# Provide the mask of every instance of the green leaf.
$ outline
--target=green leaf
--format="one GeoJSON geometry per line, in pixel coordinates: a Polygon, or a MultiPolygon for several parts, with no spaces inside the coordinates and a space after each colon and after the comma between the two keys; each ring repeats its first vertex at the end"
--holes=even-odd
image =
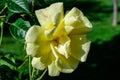
{"type": "Polygon", "coordinates": [[[9,0],[8,3],[8,8],[11,12],[16,13],[23,13],[21,12],[29,13],[29,5],[27,1],[28,0],[9,0]]]}
{"type": "Polygon", "coordinates": [[[26,32],[30,27],[31,26],[29,22],[28,21],[24,21],[24,20],[20,18],[18,19],[13,23],[12,24],[10,27],[10,31],[13,37],[16,39],[24,40],[26,32]]]}
{"type": "Polygon", "coordinates": [[[8,13],[7,18],[6,16],[7,20],[9,20],[9,18],[13,15],[15,14],[9,10],[8,13]]]}
{"type": "Polygon", "coordinates": [[[0,0],[0,11],[5,5],[5,0],[0,0]]]}
{"type": "Polygon", "coordinates": [[[7,65],[8,64],[8,65],[11,65],[12,68],[13,66],[16,67],[16,64],[11,60],[9,58],[6,58],[6,57],[1,57],[1,62],[3,60],[3,62],[1,64],[6,64],[7,65]],[[5,61],[5,62],[4,62],[5,61]]]}
{"type": "Polygon", "coordinates": [[[91,41],[98,44],[103,44],[105,42],[110,41],[116,36],[120,34],[120,27],[119,26],[115,27],[114,27],[110,25],[109,26],[103,25],[105,26],[99,26],[101,27],[96,26],[98,27],[93,27],[93,30],[91,32],[90,31],[88,35],[91,41]]]}

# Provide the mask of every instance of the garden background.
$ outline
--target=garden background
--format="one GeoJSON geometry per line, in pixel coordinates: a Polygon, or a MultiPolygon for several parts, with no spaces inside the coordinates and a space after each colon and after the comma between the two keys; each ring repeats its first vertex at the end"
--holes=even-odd
{"type": "MultiPolygon", "coordinates": [[[[75,7],[79,8],[90,21],[92,23],[93,27],[92,31],[88,33],[90,39],[92,43],[91,44],[90,50],[87,59],[87,61],[83,63],[80,63],[79,66],[73,73],[69,74],[65,74],[61,73],[61,75],[57,77],[51,77],[46,73],[42,80],[109,80],[110,78],[113,80],[119,80],[120,78],[120,65],[119,67],[120,61],[120,12],[120,0],[118,0],[117,5],[118,3],[118,19],[116,27],[112,24],[113,20],[113,0],[34,0],[34,9],[33,7],[32,0],[27,0],[27,4],[29,8],[30,12],[34,14],[34,10],[41,9],[39,8],[44,8],[55,2],[59,2],[60,1],[64,2],[64,7],[65,11],[69,10],[73,7],[75,7]]],[[[0,0],[0,11],[2,11],[2,13],[0,13],[0,24],[4,24],[5,25],[1,27],[0,32],[1,34],[2,32],[2,27],[3,29],[3,37],[0,38],[2,41],[0,47],[0,80],[29,80],[28,60],[26,56],[25,45],[24,41],[22,38],[24,34],[15,34],[18,29],[10,29],[10,23],[18,24],[14,21],[19,18],[22,23],[23,20],[31,22],[30,23],[30,25],[33,25],[34,23],[38,24],[32,20],[31,19],[30,15],[26,15],[27,13],[19,7],[17,11],[15,8],[16,6],[10,7],[12,6],[8,6],[8,8],[4,7],[7,1],[13,2],[13,3],[17,1],[21,3],[21,2],[26,0],[0,0]],[[8,12],[11,10],[8,10],[13,8],[14,12],[8,12]],[[26,63],[22,65],[21,66],[22,63],[26,63]]],[[[38,73],[35,73],[40,75],[41,73],[42,72],[38,73]]],[[[35,17],[32,18],[36,19],[35,17]]]]}

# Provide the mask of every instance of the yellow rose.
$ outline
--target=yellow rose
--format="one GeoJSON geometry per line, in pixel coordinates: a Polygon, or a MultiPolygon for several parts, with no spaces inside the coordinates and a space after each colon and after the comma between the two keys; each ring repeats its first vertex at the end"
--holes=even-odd
{"type": "Polygon", "coordinates": [[[55,3],[44,9],[36,10],[35,12],[39,22],[41,26],[35,25],[31,27],[28,31],[26,35],[26,45],[27,43],[26,49],[27,55],[31,55],[33,57],[32,62],[32,66],[37,69],[42,70],[43,70],[46,68],[48,68],[48,72],[50,76],[57,76],[61,73],[60,72],[66,73],[70,73],[74,71],[77,67],[79,63],[79,62],[83,62],[85,61],[89,50],[90,44],[90,42],[87,37],[87,32],[89,32],[91,30],[92,26],[88,19],[87,19],[79,9],[75,8],[75,7],[71,10],[64,16],[63,7],[63,3],[59,2],[57,3],[55,3]]]}

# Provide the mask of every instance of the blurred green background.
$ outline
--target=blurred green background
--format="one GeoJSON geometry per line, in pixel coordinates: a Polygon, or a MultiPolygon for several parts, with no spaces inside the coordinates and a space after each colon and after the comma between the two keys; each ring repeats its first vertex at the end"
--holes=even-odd
{"type": "MultiPolygon", "coordinates": [[[[118,0],[118,24],[117,26],[113,26],[112,24],[113,16],[113,1],[111,0],[36,0],[35,7],[35,9],[43,8],[55,2],[63,1],[65,10],[66,11],[72,8],[72,7],[76,7],[80,9],[84,14],[84,15],[88,17],[88,18],[91,22],[93,26],[93,27],[92,31],[88,33],[90,39],[92,43],[91,44],[90,52],[89,52],[87,60],[85,63],[80,63],[79,67],[72,73],[70,74],[66,74],[60,73],[62,74],[58,77],[51,77],[46,74],[43,79],[44,80],[109,80],[109,78],[113,78],[113,80],[119,80],[120,78],[118,73],[120,72],[120,65],[119,67],[120,61],[120,36],[120,0],[118,0]]],[[[0,58],[2,59],[4,58],[2,54],[8,58],[14,58],[13,61],[14,62],[15,61],[19,64],[15,65],[18,66],[23,62],[26,55],[25,48],[24,50],[25,43],[21,41],[14,39],[11,35],[8,29],[5,26],[4,30],[2,44],[0,47],[0,58]]],[[[6,78],[5,80],[12,79],[19,80],[29,80],[28,77],[28,65],[23,65],[26,67],[22,67],[20,70],[22,71],[17,71],[16,69],[10,69],[9,66],[5,66],[6,64],[12,66],[10,65],[14,65],[8,61],[8,63],[6,59],[4,60],[0,60],[0,76],[6,78]],[[15,78],[11,78],[11,76],[15,76],[15,78]],[[21,78],[17,79],[19,78],[17,77],[23,77],[21,78]],[[1,63],[3,62],[4,64],[1,63]],[[5,74],[8,73],[10,74],[5,74]]],[[[27,0],[30,1],[32,0],[27,0]]],[[[2,79],[1,77],[0,80],[2,79]]]]}

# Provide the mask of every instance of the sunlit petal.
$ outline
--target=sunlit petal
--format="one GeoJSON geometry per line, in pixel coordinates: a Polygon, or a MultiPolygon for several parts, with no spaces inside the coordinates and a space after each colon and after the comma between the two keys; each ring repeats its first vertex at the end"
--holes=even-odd
{"type": "Polygon", "coordinates": [[[41,62],[47,65],[51,64],[53,60],[54,62],[55,58],[52,52],[48,52],[50,53],[46,53],[46,54],[41,56],[40,58],[41,62]]]}
{"type": "MultiPolygon", "coordinates": [[[[85,44],[86,42],[88,42],[87,36],[86,35],[72,35],[70,37],[71,38],[71,44],[70,44],[70,47],[71,47],[71,56],[72,56],[77,59],[76,59],[81,61],[81,57],[86,53],[88,53],[88,50],[86,50],[82,48],[82,45],[85,44]]],[[[86,47],[89,48],[89,47],[86,47]]],[[[88,45],[88,46],[90,46],[88,45]]]]}
{"type": "Polygon", "coordinates": [[[67,34],[64,27],[65,25],[63,19],[56,28],[53,35],[55,37],[61,37],[59,36],[63,35],[67,34]]]}
{"type": "Polygon", "coordinates": [[[58,55],[59,57],[56,61],[57,66],[61,69],[61,72],[68,73],[70,73],[74,71],[77,67],[79,63],[79,60],[76,59],[70,56],[67,58],[66,58],[62,55],[60,54],[58,55]]]}
{"type": "Polygon", "coordinates": [[[79,60],[76,59],[71,56],[70,56],[67,58],[63,55],[59,53],[58,49],[52,45],[51,46],[52,50],[54,55],[55,55],[56,58],[55,63],[56,66],[60,68],[57,69],[61,71],[59,72],[70,73],[74,71],[74,69],[76,69],[79,63],[79,60]]]}
{"type": "Polygon", "coordinates": [[[59,52],[59,53],[63,55],[67,58],[68,58],[68,56],[70,53],[70,38],[66,35],[64,35],[59,38],[59,43],[57,47],[57,49],[59,52]]]}
{"type": "Polygon", "coordinates": [[[26,47],[27,56],[28,55],[30,55],[34,57],[35,56],[38,54],[39,54],[39,45],[37,45],[32,43],[28,43],[26,47]]]}
{"type": "Polygon", "coordinates": [[[74,29],[73,30],[71,33],[72,34],[76,34],[88,32],[90,29],[91,27],[92,29],[92,26],[88,19],[87,19],[79,9],[75,8],[74,8],[69,12],[68,13],[65,17],[65,25],[68,26],[73,26],[74,29]]]}
{"type": "Polygon", "coordinates": [[[40,29],[40,26],[35,25],[33,26],[27,31],[25,39],[26,41],[26,43],[36,43],[38,41],[38,37],[41,35],[39,35],[41,31],[42,31],[44,30],[40,29]]]}
{"type": "Polygon", "coordinates": [[[59,76],[60,72],[59,68],[56,66],[54,61],[49,65],[48,66],[48,71],[50,76],[59,76]]]}
{"type": "Polygon", "coordinates": [[[48,41],[46,36],[45,35],[45,31],[43,27],[35,26],[34,26],[30,28],[26,35],[26,41],[27,45],[26,50],[27,50],[27,54],[32,55],[37,57],[46,55],[50,52],[50,48],[49,41],[48,41]]]}
{"type": "Polygon", "coordinates": [[[81,61],[84,62],[85,62],[90,48],[90,45],[91,41],[89,41],[87,42],[82,45],[82,48],[85,52],[85,54],[81,57],[81,61]]]}
{"type": "Polygon", "coordinates": [[[37,69],[40,70],[44,70],[47,66],[47,65],[41,62],[40,59],[40,58],[33,57],[32,62],[32,66],[37,69]]]}
{"type": "Polygon", "coordinates": [[[67,34],[71,33],[74,28],[73,26],[64,26],[65,30],[67,34]]]}
{"type": "Polygon", "coordinates": [[[56,47],[53,46],[52,50],[54,50],[54,54],[57,56],[55,62],[56,66],[58,66],[61,72],[68,73],[70,73],[74,71],[77,67],[79,63],[79,60],[76,59],[71,56],[70,56],[67,58],[63,55],[59,53],[59,52],[56,47]]]}
{"type": "Polygon", "coordinates": [[[76,59],[71,56],[70,56],[67,58],[66,59],[63,55],[59,54],[59,57],[57,61],[56,62],[57,66],[61,69],[61,72],[68,73],[70,73],[74,71],[77,67],[79,63],[79,60],[76,59]]]}
{"type": "Polygon", "coordinates": [[[55,26],[57,26],[62,18],[63,18],[63,3],[56,3],[54,4],[53,4],[48,7],[44,9],[36,10],[35,12],[39,22],[41,25],[47,28],[50,28],[49,24],[50,26],[51,24],[55,26]]]}

